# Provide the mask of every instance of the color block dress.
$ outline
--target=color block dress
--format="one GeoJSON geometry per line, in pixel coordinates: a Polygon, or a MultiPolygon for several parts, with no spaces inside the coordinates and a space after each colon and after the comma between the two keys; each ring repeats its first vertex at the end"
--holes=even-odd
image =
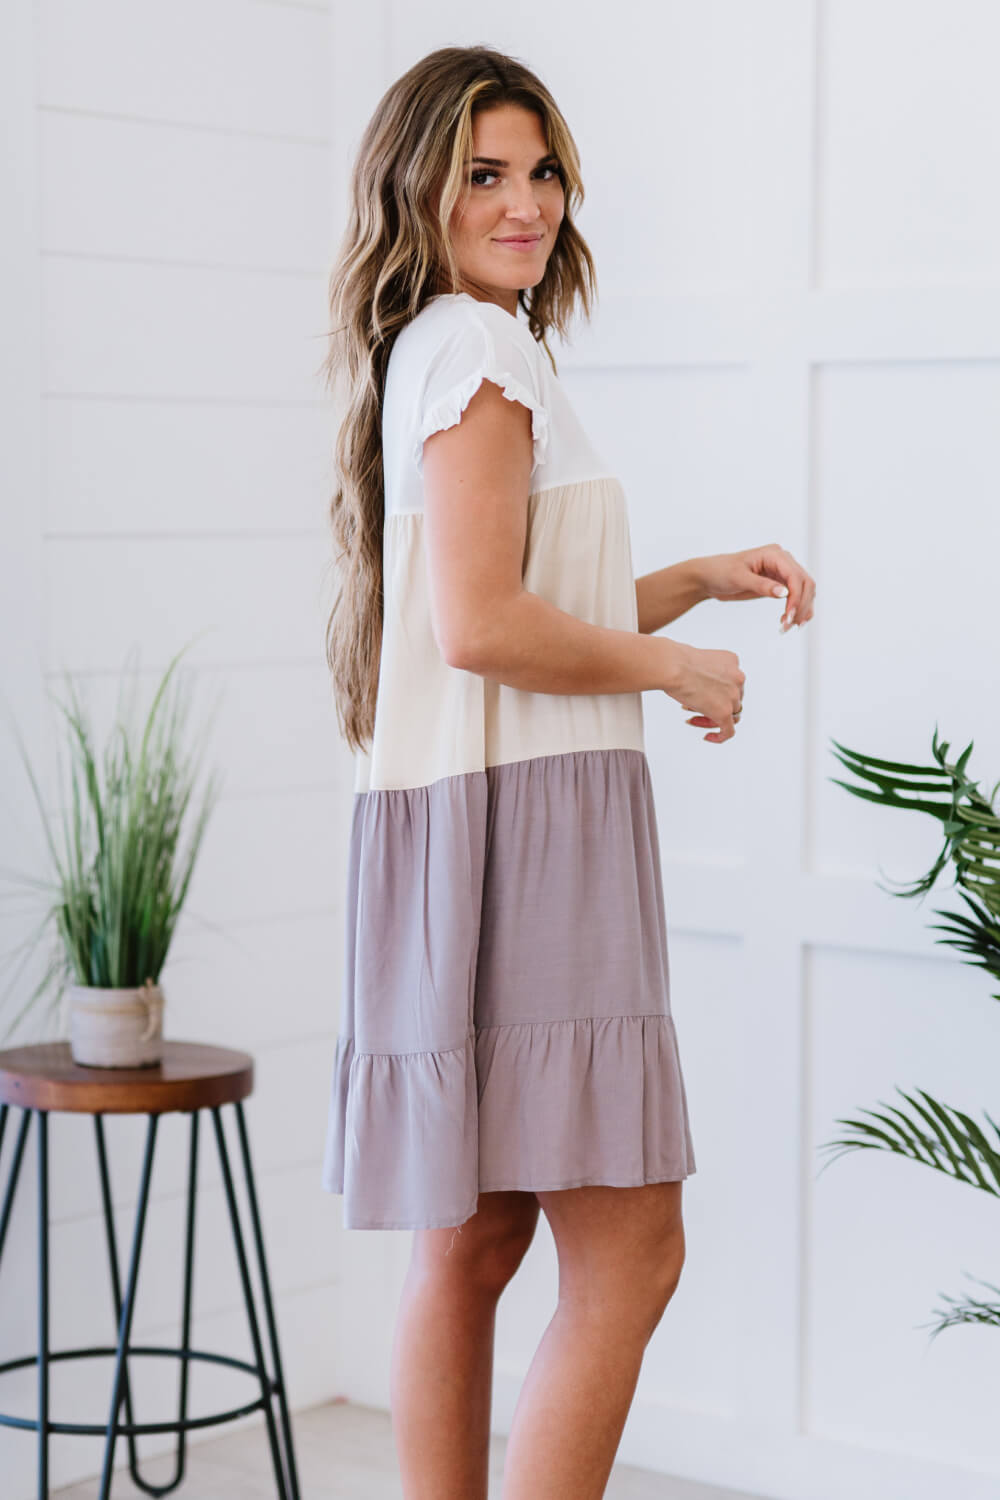
{"type": "Polygon", "coordinates": [[[526,588],[585,621],[630,632],[639,627],[624,488],[591,445],[546,355],[522,319],[461,292],[436,297],[399,333],[389,359],[383,408],[385,503],[383,637],[373,740],[357,757],[348,863],[343,1018],[335,1049],[321,1180],[324,1190],[344,1196],[344,1228],[456,1227],[475,1213],[480,1191],[565,1189],[584,1184],[626,1186],[685,1178],[695,1171],[686,1097],[669,997],[668,957],[657,826],[644,742],[641,694],[549,694],[518,689],[446,663],[432,633],[423,525],[422,456],[425,438],[455,424],[485,377],[532,412],[533,460],[523,581],[526,588]]]}

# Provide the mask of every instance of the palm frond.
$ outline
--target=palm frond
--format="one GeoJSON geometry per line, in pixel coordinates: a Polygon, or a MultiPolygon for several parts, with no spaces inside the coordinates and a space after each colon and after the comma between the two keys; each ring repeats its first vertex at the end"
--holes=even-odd
{"type": "Polygon", "coordinates": [[[838,1117],[837,1123],[846,1126],[855,1135],[822,1143],[820,1150],[839,1148],[826,1165],[852,1149],[876,1149],[890,1151],[922,1163],[951,1177],[1000,1197],[1000,1128],[985,1114],[997,1137],[996,1147],[970,1116],[955,1108],[944,1105],[922,1090],[917,1090],[924,1104],[897,1087],[897,1091],[910,1106],[912,1115],[880,1100],[889,1114],[868,1110],[861,1112],[880,1122],[875,1126],[864,1120],[838,1117]]]}
{"type": "MultiPolygon", "coordinates": [[[[987,821],[993,816],[991,802],[985,799],[974,781],[966,775],[965,768],[974,745],[972,740],[954,763],[948,761],[949,743],[940,741],[936,724],[931,744],[936,765],[916,765],[886,760],[852,750],[831,737],[835,756],[852,774],[874,784],[876,791],[832,777],[827,778],[858,797],[887,806],[921,811],[941,821],[944,844],[931,869],[923,876],[912,882],[898,882],[899,888],[888,893],[905,897],[921,895],[931,888],[953,854],[957,841],[969,837],[969,824],[977,820],[964,815],[971,810],[987,821]]],[[[971,846],[966,857],[971,862],[973,856],[971,846]]]]}
{"type": "Polygon", "coordinates": [[[954,865],[954,882],[975,918],[938,911],[950,923],[937,929],[950,934],[938,940],[973,956],[972,961],[1000,980],[1000,818],[993,807],[1000,781],[987,798],[965,771],[974,744],[971,740],[954,764],[948,760],[949,742],[940,742],[936,724],[931,747],[937,765],[921,766],[884,760],[851,750],[834,740],[836,758],[858,777],[877,787],[858,786],[834,777],[827,778],[857,796],[883,805],[926,812],[940,820],[944,843],[929,872],[912,882],[899,882],[895,891],[882,884],[890,894],[909,897],[926,894],[950,860],[954,865]]]}
{"type": "MultiPolygon", "coordinates": [[[[980,905],[964,891],[959,894],[973,913],[975,921],[962,914],[936,909],[935,914],[946,918],[945,922],[928,924],[929,928],[951,934],[934,940],[938,943],[946,944],[973,956],[967,961],[972,965],[981,967],[1000,980],[1000,924],[989,910],[980,905]]],[[[990,997],[1000,1001],[1000,992],[990,997]]]]}
{"type": "MultiPolygon", "coordinates": [[[[945,920],[929,925],[946,936],[936,939],[970,956],[967,960],[1000,980],[1000,820],[994,807],[1000,780],[987,798],[965,771],[974,743],[970,741],[955,763],[948,762],[949,744],[939,740],[936,724],[931,747],[936,766],[919,766],[879,759],[851,750],[834,740],[837,757],[850,772],[870,785],[857,786],[835,778],[829,778],[861,799],[922,811],[940,820],[944,843],[929,872],[889,894],[910,896],[926,894],[950,860],[954,863],[954,882],[971,915],[938,909],[935,914],[945,920]]],[[[886,1112],[862,1110],[870,1119],[839,1118],[837,1122],[853,1134],[824,1143],[820,1149],[835,1150],[827,1165],[840,1155],[858,1149],[883,1150],[907,1157],[1000,1198],[1000,1126],[983,1110],[995,1141],[967,1114],[917,1089],[920,1100],[896,1087],[910,1112],[880,1102],[886,1112]]],[[[953,1305],[950,1311],[937,1310],[932,1335],[963,1322],[1000,1327],[1000,1302],[966,1297],[944,1299],[953,1305]]]]}
{"type": "MultiPolygon", "coordinates": [[[[955,1298],[940,1292],[944,1300],[952,1304],[952,1310],[939,1312],[935,1323],[915,1326],[932,1327],[931,1340],[946,1328],[965,1324],[973,1324],[1000,1327],[1000,1301],[993,1302],[977,1299],[968,1294],[961,1298],[955,1298]]],[[[1000,1292],[1000,1287],[976,1277],[967,1272],[963,1274],[996,1292],[1000,1292]]]]}

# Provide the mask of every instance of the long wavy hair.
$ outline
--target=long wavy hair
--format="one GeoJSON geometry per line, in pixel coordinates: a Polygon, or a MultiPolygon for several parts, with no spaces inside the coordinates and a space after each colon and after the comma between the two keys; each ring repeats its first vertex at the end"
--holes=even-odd
{"type": "Polygon", "coordinates": [[[448,230],[453,209],[469,190],[467,164],[473,153],[473,113],[510,102],[537,112],[549,151],[557,155],[564,192],[564,215],[541,282],[517,294],[530,329],[556,367],[545,335],[554,327],[563,339],[577,307],[589,318],[597,287],[593,257],[572,219],[584,197],[577,149],[569,128],[544,83],[519,60],[484,46],[440,48],[424,57],[388,88],[362,135],[352,174],[347,226],[329,277],[330,333],[322,373],[331,392],[343,395],[343,414],[335,444],[336,485],[330,508],[339,584],[325,639],[340,731],[352,750],[368,749],[373,737],[383,621],[383,541],[384,507],[381,416],[388,359],[397,336],[435,294],[463,290],[448,230]]]}

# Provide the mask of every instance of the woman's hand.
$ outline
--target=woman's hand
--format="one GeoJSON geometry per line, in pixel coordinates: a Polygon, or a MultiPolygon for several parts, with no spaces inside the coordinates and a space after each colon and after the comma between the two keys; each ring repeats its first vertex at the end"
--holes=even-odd
{"type": "Polygon", "coordinates": [[[697,648],[688,644],[664,639],[663,644],[670,647],[670,671],[662,689],[694,717],[685,720],[690,726],[710,729],[702,738],[713,743],[722,743],[732,738],[742,712],[745,676],[736,653],[726,650],[697,648]]]}
{"type": "Polygon", "coordinates": [[[776,543],[732,553],[725,553],[699,558],[697,564],[700,579],[707,597],[727,601],[747,600],[760,597],[787,597],[786,609],[779,623],[783,633],[793,624],[800,625],[812,618],[816,583],[790,553],[776,543]]]}

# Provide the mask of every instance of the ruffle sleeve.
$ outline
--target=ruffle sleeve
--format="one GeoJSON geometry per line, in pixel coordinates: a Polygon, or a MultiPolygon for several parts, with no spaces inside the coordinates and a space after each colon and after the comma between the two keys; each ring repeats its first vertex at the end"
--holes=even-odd
{"type": "Polygon", "coordinates": [[[418,472],[422,473],[423,443],[432,434],[459,424],[462,414],[485,378],[498,385],[507,400],[522,404],[531,412],[533,451],[532,478],[548,457],[549,415],[543,400],[539,361],[542,356],[529,329],[496,305],[463,303],[454,307],[459,321],[445,333],[429,365],[423,385],[412,457],[418,472]]]}

